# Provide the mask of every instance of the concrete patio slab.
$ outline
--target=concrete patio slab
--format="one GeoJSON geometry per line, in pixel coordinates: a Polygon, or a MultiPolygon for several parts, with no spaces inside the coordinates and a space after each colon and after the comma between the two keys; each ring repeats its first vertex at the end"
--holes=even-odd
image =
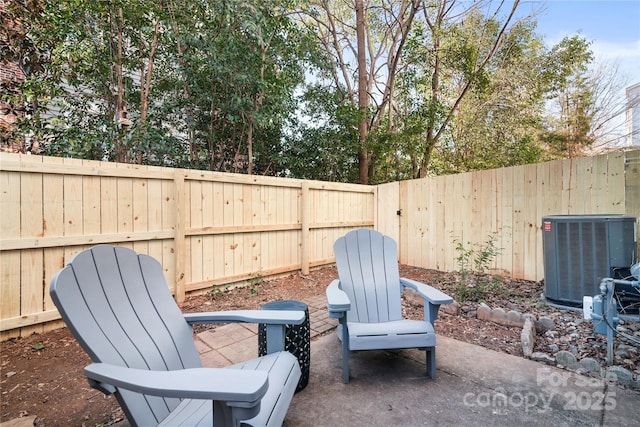
{"type": "Polygon", "coordinates": [[[347,384],[342,384],[339,342],[333,334],[318,339],[312,343],[311,372],[308,388],[295,395],[285,422],[285,426],[334,426],[338,425],[397,426],[448,426],[453,425],[476,426],[548,425],[559,426],[623,426],[632,425],[640,419],[640,393],[612,385],[603,380],[586,377],[535,362],[444,337],[438,337],[437,380],[432,380],[425,376],[425,353],[415,350],[358,352],[350,357],[351,381],[347,384]]]}
{"type": "MultiPolygon", "coordinates": [[[[344,384],[341,379],[341,359],[340,344],[334,333],[321,334],[335,327],[336,321],[327,317],[324,295],[308,300],[311,323],[311,365],[309,382],[306,388],[294,396],[284,426],[289,427],[298,426],[331,427],[343,425],[370,426],[508,426],[519,425],[542,426],[622,426],[637,425],[640,418],[640,391],[622,388],[608,381],[580,375],[526,359],[498,352],[438,335],[437,358],[437,380],[426,377],[425,353],[415,350],[357,352],[350,356],[350,383],[344,384]]],[[[257,328],[231,323],[199,334],[194,338],[205,367],[222,367],[258,356],[257,328]]],[[[126,420],[115,424],[119,427],[130,426],[126,420]]],[[[26,423],[15,426],[32,425],[33,420],[19,420],[26,423]]]]}

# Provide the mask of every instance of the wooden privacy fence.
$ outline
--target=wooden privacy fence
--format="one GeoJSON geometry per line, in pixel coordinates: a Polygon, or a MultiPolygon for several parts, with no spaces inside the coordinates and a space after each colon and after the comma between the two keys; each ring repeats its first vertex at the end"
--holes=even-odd
{"type": "Polygon", "coordinates": [[[456,258],[461,253],[455,249],[458,242],[466,248],[479,251],[488,239],[495,235],[495,246],[501,250],[490,266],[496,272],[518,278],[537,281],[543,279],[544,271],[541,224],[543,216],[561,214],[627,214],[640,218],[640,149],[598,156],[572,159],[401,182],[396,184],[402,212],[399,236],[401,262],[410,265],[447,271],[460,270],[456,258]]]}
{"type": "Polygon", "coordinates": [[[48,287],[52,277],[75,253],[99,243],[121,244],[160,260],[168,283],[177,300],[182,300],[187,293],[299,270],[306,274],[310,268],[334,262],[332,243],[352,228],[373,227],[397,240],[401,263],[446,271],[458,270],[456,242],[470,248],[495,234],[501,253],[490,265],[496,271],[519,278],[539,281],[543,277],[541,217],[553,214],[629,214],[640,218],[640,150],[599,156],[370,186],[287,179],[0,153],[0,340],[57,326],[58,314],[49,297],[48,287]]]}
{"type": "Polygon", "coordinates": [[[48,286],[54,274],[78,252],[99,243],[123,245],[156,258],[162,263],[166,279],[177,300],[183,300],[187,293],[250,279],[281,274],[333,262],[332,245],[335,239],[354,227],[374,227],[375,187],[197,171],[2,153],[0,157],[0,296],[0,315],[2,338],[44,330],[42,324],[60,318],[48,294],[48,286]]]}

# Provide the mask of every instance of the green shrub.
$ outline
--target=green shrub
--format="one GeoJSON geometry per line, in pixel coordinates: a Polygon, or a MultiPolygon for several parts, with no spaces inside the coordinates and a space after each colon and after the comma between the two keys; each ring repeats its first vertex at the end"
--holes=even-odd
{"type": "Polygon", "coordinates": [[[460,277],[460,282],[457,291],[458,301],[480,301],[486,298],[486,293],[497,291],[502,280],[501,276],[493,276],[482,274],[490,269],[491,264],[500,253],[502,248],[497,247],[496,243],[498,236],[498,232],[494,232],[488,236],[487,240],[483,243],[472,243],[468,241],[464,243],[454,236],[455,249],[457,253],[456,260],[460,277]]]}

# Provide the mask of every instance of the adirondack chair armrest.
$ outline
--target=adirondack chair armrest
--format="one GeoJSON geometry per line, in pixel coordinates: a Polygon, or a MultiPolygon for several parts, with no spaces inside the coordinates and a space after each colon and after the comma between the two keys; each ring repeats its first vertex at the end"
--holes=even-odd
{"type": "Polygon", "coordinates": [[[189,325],[200,323],[258,323],[266,325],[266,332],[267,354],[284,350],[285,348],[286,325],[300,325],[306,320],[306,312],[297,310],[230,310],[228,311],[192,313],[184,314],[185,319],[189,325]]]}
{"type": "Polygon", "coordinates": [[[403,288],[410,288],[423,298],[424,302],[424,316],[425,320],[433,324],[437,318],[440,305],[445,304],[449,304],[453,302],[453,299],[448,295],[432,287],[420,282],[411,279],[401,278],[400,282],[403,288]]]}
{"type": "Polygon", "coordinates": [[[342,318],[346,312],[350,310],[350,301],[347,294],[340,288],[340,283],[339,279],[334,279],[326,289],[326,293],[329,315],[332,318],[342,318]]]}
{"type": "Polygon", "coordinates": [[[231,310],[227,311],[188,313],[184,314],[185,319],[189,325],[203,323],[261,323],[273,325],[302,324],[305,320],[305,312],[296,310],[231,310]]]}
{"type": "Polygon", "coordinates": [[[224,401],[227,405],[245,408],[251,408],[257,405],[268,390],[268,372],[232,369],[199,368],[169,371],[154,371],[128,368],[105,363],[93,363],[84,368],[84,372],[92,386],[102,391],[117,387],[149,395],[172,398],[193,399],[224,401]]]}
{"type": "Polygon", "coordinates": [[[420,282],[410,279],[405,278],[401,278],[400,281],[403,287],[407,287],[415,291],[425,300],[434,305],[449,304],[453,302],[453,298],[439,290],[420,282]]]}

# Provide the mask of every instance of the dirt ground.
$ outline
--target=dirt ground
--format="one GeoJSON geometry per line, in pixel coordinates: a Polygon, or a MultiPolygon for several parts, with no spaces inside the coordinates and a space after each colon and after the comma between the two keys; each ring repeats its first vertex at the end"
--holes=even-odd
{"type": "MultiPolygon", "coordinates": [[[[1,422],[20,417],[36,415],[36,426],[106,426],[122,419],[123,415],[115,399],[90,388],[82,373],[82,369],[90,360],[65,328],[1,343],[0,387],[1,391],[1,422]]],[[[235,289],[213,292],[189,298],[180,306],[184,312],[222,310],[239,308],[256,309],[268,302],[281,299],[303,300],[312,296],[324,294],[326,286],[337,276],[334,266],[314,270],[307,276],[296,274],[235,289]]],[[[511,328],[480,321],[466,313],[478,305],[476,301],[460,304],[460,315],[441,315],[436,324],[436,333],[516,355],[521,354],[520,341],[521,328],[511,328]]],[[[491,306],[500,306],[530,312],[535,309],[537,299],[542,291],[542,283],[490,278],[491,282],[473,283],[465,294],[467,298],[483,299],[491,306]]],[[[413,267],[401,266],[401,276],[423,281],[456,297],[461,290],[458,276],[413,267]]],[[[422,316],[422,308],[406,302],[405,311],[409,317],[422,316]]]]}

